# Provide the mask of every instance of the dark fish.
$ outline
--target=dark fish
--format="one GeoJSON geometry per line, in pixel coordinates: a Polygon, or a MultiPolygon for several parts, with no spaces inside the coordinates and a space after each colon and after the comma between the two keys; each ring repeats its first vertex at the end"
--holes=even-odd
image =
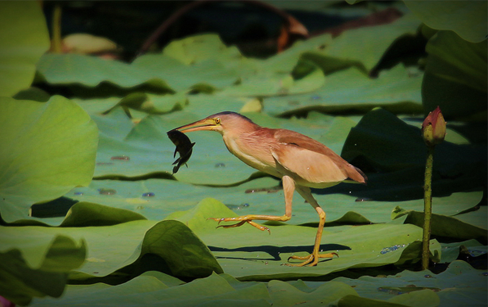
{"type": "Polygon", "coordinates": [[[172,130],[167,132],[167,134],[170,139],[176,147],[174,154],[174,158],[176,156],[176,152],[178,152],[180,156],[172,165],[178,164],[173,168],[173,174],[177,173],[181,165],[186,164],[190,158],[192,153],[192,149],[195,143],[191,143],[190,139],[183,133],[177,130],[172,130]]]}

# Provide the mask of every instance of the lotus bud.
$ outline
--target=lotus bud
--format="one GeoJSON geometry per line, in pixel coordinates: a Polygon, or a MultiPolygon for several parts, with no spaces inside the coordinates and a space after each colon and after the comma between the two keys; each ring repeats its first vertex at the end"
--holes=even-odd
{"type": "Polygon", "coordinates": [[[422,125],[422,132],[425,143],[429,146],[434,146],[441,143],[444,139],[446,134],[446,123],[439,107],[437,107],[434,111],[430,112],[424,121],[422,125]]]}

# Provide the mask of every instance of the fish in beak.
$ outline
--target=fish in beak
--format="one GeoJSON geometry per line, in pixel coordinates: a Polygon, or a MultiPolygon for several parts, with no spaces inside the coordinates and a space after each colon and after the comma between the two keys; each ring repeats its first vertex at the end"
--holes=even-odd
{"type": "Polygon", "coordinates": [[[188,161],[192,153],[192,149],[195,143],[192,143],[188,137],[184,133],[196,131],[210,131],[214,130],[218,131],[222,129],[220,125],[221,121],[219,117],[215,117],[211,116],[195,122],[176,128],[167,132],[168,136],[176,147],[174,154],[174,158],[176,156],[176,152],[178,152],[180,156],[172,165],[176,165],[173,169],[173,174],[177,173],[181,165],[186,164],[188,161]]]}
{"type": "Polygon", "coordinates": [[[174,154],[175,158],[177,151],[180,156],[177,160],[172,163],[172,165],[176,165],[173,169],[173,174],[177,173],[180,167],[184,164],[188,167],[187,163],[190,158],[192,153],[192,149],[195,144],[191,142],[187,136],[181,132],[175,129],[171,130],[166,133],[176,147],[174,154]]]}

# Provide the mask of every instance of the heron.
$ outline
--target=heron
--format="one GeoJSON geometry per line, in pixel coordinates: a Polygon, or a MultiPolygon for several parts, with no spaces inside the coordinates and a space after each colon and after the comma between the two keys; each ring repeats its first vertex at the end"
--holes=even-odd
{"type": "Polygon", "coordinates": [[[326,214],[312,195],[311,188],[321,189],[330,187],[343,182],[348,182],[366,184],[367,177],[360,169],[352,165],[323,144],[309,137],[294,131],[283,129],[273,129],[260,126],[248,118],[238,113],[226,111],[214,114],[197,121],[174,129],[183,133],[198,131],[216,131],[220,133],[229,152],[248,165],[260,171],[281,179],[284,193],[285,205],[285,213],[281,216],[252,214],[236,217],[224,218],[208,218],[220,222],[234,222],[234,224],[223,225],[219,227],[229,228],[241,226],[247,223],[262,231],[270,229],[255,222],[254,220],[287,222],[292,218],[292,204],[293,194],[295,190],[314,208],[319,217],[319,223],[312,253],[306,256],[291,256],[288,260],[293,259],[302,261],[298,263],[286,263],[290,266],[316,266],[321,258],[333,258],[338,253],[321,253],[320,248],[326,214]]]}

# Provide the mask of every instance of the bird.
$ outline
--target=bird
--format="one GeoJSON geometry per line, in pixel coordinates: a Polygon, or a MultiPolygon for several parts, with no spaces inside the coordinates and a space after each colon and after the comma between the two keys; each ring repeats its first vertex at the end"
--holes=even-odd
{"type": "Polygon", "coordinates": [[[311,193],[311,188],[321,189],[330,187],[343,182],[348,182],[366,184],[367,176],[358,168],[352,165],[323,144],[307,136],[291,130],[261,127],[245,116],[234,112],[226,111],[211,115],[202,119],[174,129],[183,133],[198,131],[215,131],[221,133],[225,145],[230,152],[246,164],[260,171],[281,179],[285,198],[285,213],[281,216],[251,214],[237,217],[223,218],[208,218],[220,223],[225,222],[238,222],[233,224],[218,226],[228,228],[241,226],[247,223],[263,231],[270,229],[253,221],[254,220],[287,222],[292,218],[292,204],[293,194],[295,190],[314,208],[319,217],[319,223],[312,252],[306,256],[290,256],[286,265],[292,266],[316,266],[321,258],[332,259],[338,253],[321,253],[320,248],[326,214],[311,193]],[[300,260],[299,264],[295,260],[300,260]]]}

